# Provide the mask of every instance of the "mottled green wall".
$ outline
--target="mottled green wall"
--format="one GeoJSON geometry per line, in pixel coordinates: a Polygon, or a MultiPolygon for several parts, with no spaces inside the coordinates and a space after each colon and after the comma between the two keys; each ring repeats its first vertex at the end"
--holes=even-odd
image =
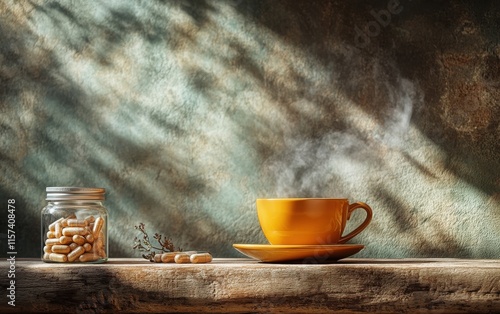
{"type": "MultiPolygon", "coordinates": [[[[22,256],[39,256],[39,211],[44,205],[45,186],[99,186],[108,189],[106,204],[111,214],[110,248],[112,256],[139,256],[130,249],[135,235],[134,225],[144,221],[148,229],[168,234],[175,243],[186,249],[208,250],[218,257],[238,256],[231,243],[264,243],[255,212],[256,197],[344,197],[373,205],[374,221],[364,233],[350,241],[368,246],[358,257],[500,257],[500,2],[492,1],[366,1],[11,1],[0,2],[0,123],[1,135],[0,196],[4,206],[8,197],[17,199],[18,252],[22,256]]],[[[1,232],[6,230],[6,215],[0,216],[1,232]]],[[[354,224],[364,218],[354,214],[354,224]]]]}

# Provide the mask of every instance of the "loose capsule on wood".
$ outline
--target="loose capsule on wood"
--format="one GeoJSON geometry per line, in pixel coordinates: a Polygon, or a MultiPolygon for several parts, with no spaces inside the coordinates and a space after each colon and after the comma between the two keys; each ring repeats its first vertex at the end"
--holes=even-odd
{"type": "Polygon", "coordinates": [[[190,263],[190,255],[185,253],[180,253],[176,255],[174,259],[175,263],[190,263]]]}
{"type": "Polygon", "coordinates": [[[175,261],[175,256],[180,253],[178,252],[166,252],[168,253],[163,253],[161,256],[161,262],[166,263],[174,263],[175,261]]]}
{"type": "Polygon", "coordinates": [[[190,256],[190,259],[191,263],[208,263],[212,261],[212,257],[210,253],[200,253],[198,254],[194,254],[190,256]]]}
{"type": "Polygon", "coordinates": [[[155,257],[154,255],[153,259],[155,263],[160,263],[161,261],[162,254],[155,254],[155,257]]]}

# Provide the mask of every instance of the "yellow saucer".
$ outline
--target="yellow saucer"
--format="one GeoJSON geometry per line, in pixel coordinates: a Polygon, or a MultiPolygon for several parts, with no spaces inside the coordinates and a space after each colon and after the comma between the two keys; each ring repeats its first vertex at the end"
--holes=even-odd
{"type": "Polygon", "coordinates": [[[353,244],[321,245],[281,245],[259,244],[233,244],[233,247],[240,252],[249,257],[257,259],[263,262],[271,262],[292,261],[301,260],[305,263],[328,261],[334,261],[342,259],[357,253],[363,249],[365,245],[353,244]]]}

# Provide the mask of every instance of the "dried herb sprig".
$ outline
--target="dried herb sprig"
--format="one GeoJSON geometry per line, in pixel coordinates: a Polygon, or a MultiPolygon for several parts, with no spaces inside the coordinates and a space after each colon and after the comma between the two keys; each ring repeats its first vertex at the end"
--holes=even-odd
{"type": "Polygon", "coordinates": [[[145,229],[145,224],[141,222],[138,226],[134,226],[136,230],[139,230],[142,234],[142,240],[137,237],[134,238],[134,244],[133,248],[143,252],[142,257],[151,261],[154,262],[154,256],[157,254],[154,250],[161,251],[157,253],[180,251],[183,250],[179,247],[176,249],[170,238],[165,237],[158,233],[154,233],[153,239],[157,240],[160,247],[154,246],[151,242],[148,234],[145,229]]]}

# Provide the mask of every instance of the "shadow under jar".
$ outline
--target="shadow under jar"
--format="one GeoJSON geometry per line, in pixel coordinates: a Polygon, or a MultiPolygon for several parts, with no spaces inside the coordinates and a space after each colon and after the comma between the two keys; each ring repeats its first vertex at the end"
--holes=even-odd
{"type": "Polygon", "coordinates": [[[108,260],[108,213],[102,202],[105,198],[105,188],[65,187],[46,187],[47,205],[42,209],[41,214],[42,261],[58,263],[101,263],[108,260]]]}

